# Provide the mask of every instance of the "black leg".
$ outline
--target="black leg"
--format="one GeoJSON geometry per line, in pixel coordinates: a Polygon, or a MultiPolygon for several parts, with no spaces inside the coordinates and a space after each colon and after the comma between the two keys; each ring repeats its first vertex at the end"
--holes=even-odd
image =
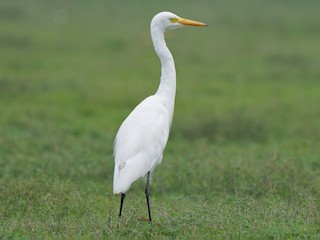
{"type": "Polygon", "coordinates": [[[149,200],[149,193],[150,177],[150,172],[148,172],[147,176],[147,180],[145,192],[147,203],[148,208],[149,222],[152,223],[151,214],[149,200]]]}
{"type": "Polygon", "coordinates": [[[121,199],[120,206],[119,219],[121,217],[122,213],[123,202],[126,195],[124,194],[126,193],[122,193],[121,195],[121,199]]]}

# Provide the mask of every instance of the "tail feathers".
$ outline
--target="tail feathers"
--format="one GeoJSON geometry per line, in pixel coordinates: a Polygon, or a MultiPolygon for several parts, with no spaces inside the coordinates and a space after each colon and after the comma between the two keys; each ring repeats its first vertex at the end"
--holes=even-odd
{"type": "Polygon", "coordinates": [[[137,164],[138,163],[134,161],[130,162],[131,161],[127,162],[123,168],[120,168],[118,164],[115,164],[114,174],[113,189],[113,194],[124,193],[126,193],[129,189],[132,183],[139,179],[140,178],[145,176],[149,170],[143,163],[142,161],[137,164]]]}
{"type": "Polygon", "coordinates": [[[132,183],[125,182],[121,181],[123,182],[118,181],[115,185],[114,183],[113,190],[113,194],[126,193],[129,189],[132,183]]]}

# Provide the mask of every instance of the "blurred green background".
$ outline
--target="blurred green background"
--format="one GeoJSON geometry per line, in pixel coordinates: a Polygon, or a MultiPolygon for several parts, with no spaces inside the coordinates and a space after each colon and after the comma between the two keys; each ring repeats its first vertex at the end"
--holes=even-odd
{"type": "Polygon", "coordinates": [[[27,1],[0,1],[0,239],[31,238],[70,238],[75,239],[128,238],[250,238],[259,236],[268,239],[320,237],[320,158],[320,104],[320,2],[316,0],[198,1],[91,1],[79,0],[61,1],[38,0],[27,1]],[[117,227],[118,197],[112,195],[113,163],[112,151],[114,137],[122,121],[139,102],[157,90],[160,74],[160,63],[154,51],[149,34],[149,26],[153,15],[164,10],[171,11],[183,17],[201,21],[210,25],[206,28],[185,28],[168,32],[165,37],[176,61],[177,77],[177,91],[175,112],[171,134],[162,163],[154,173],[151,189],[151,199],[154,223],[152,228],[136,219],[147,216],[144,194],[144,181],[139,181],[132,186],[126,199],[121,227],[117,227]]]}

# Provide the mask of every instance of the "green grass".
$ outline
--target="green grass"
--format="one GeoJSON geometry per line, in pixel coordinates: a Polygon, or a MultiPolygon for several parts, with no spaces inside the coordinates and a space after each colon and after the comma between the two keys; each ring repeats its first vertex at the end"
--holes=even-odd
{"type": "Polygon", "coordinates": [[[320,234],[320,107],[320,60],[319,1],[197,1],[39,1],[1,1],[0,9],[0,239],[146,239],[320,239],[320,234]],[[143,180],[133,184],[125,200],[123,218],[118,223],[119,196],[112,196],[113,161],[112,150],[114,137],[120,124],[132,109],[145,97],[155,92],[159,82],[160,67],[149,37],[149,24],[153,14],[163,10],[170,10],[182,16],[208,23],[208,28],[185,28],[167,33],[167,41],[176,61],[178,84],[175,113],[171,134],[162,164],[154,172],[151,188],[152,226],[138,219],[147,217],[143,180]]]}

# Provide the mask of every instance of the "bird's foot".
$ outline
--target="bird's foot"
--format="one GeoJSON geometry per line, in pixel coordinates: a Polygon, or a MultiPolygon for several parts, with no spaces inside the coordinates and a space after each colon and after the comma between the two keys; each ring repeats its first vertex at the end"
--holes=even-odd
{"type": "Polygon", "coordinates": [[[152,220],[151,220],[148,218],[138,218],[138,220],[145,222],[150,222],[148,223],[152,224],[152,220]]]}

